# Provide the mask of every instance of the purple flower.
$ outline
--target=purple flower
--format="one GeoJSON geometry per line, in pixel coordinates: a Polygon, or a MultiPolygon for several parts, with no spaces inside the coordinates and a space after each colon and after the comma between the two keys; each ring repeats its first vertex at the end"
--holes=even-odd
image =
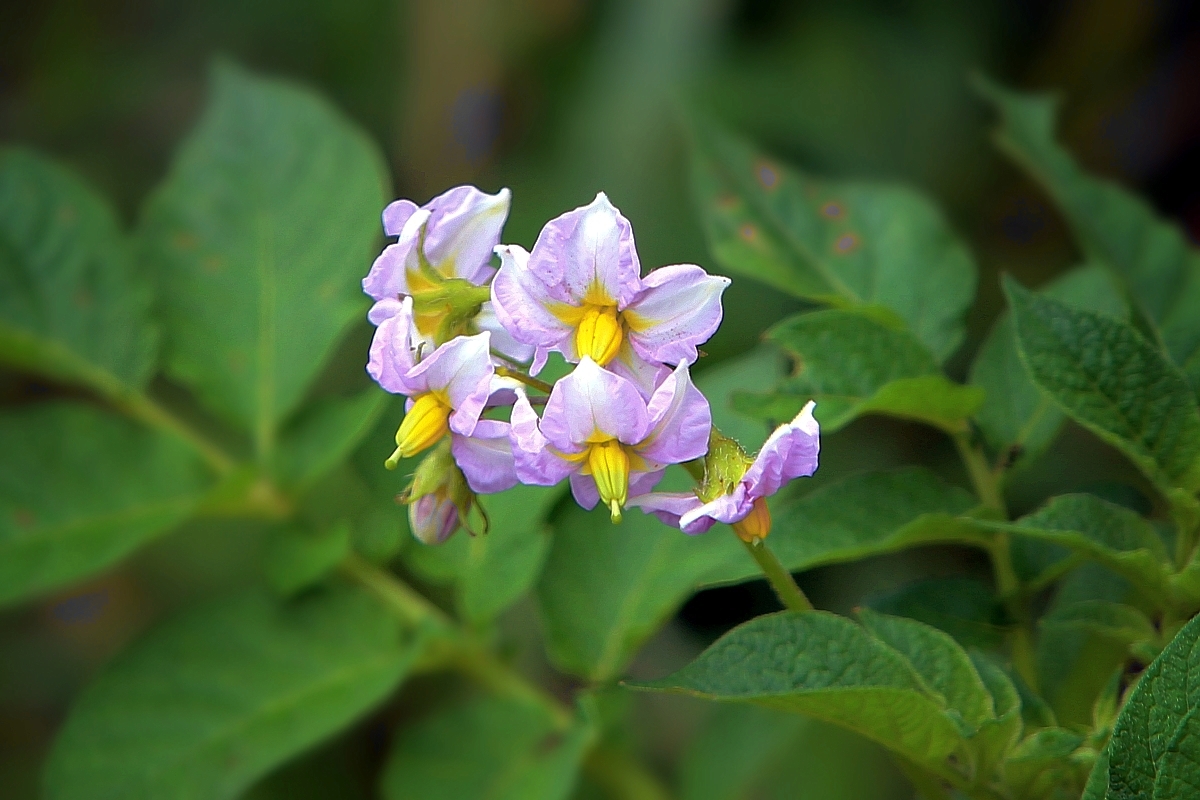
{"type": "Polygon", "coordinates": [[[544,226],[531,253],[516,246],[500,246],[501,267],[492,283],[492,300],[497,318],[519,343],[535,346],[532,373],[538,373],[552,350],[562,353],[569,362],[587,358],[632,380],[647,398],[667,371],[661,364],[691,364],[698,358],[697,347],[715,333],[722,316],[720,297],[730,280],[709,275],[696,265],[675,265],[658,268],[643,279],[629,221],[600,192],[592,203],[564,214],[544,226]]]}
{"type": "Polygon", "coordinates": [[[716,521],[731,524],[740,536],[747,541],[764,538],[770,530],[771,521],[765,498],[774,494],[786,483],[794,478],[811,476],[817,468],[819,448],[819,426],[812,413],[815,403],[810,401],[791,422],[776,429],[753,460],[749,460],[735,443],[722,454],[715,446],[706,459],[706,477],[698,495],[694,493],[650,493],[628,499],[628,504],[654,514],[665,523],[691,534],[706,532],[716,521]]]}
{"type": "Polygon", "coordinates": [[[523,393],[519,395],[512,413],[511,432],[517,477],[525,484],[553,485],[569,476],[573,494],[581,506],[591,510],[600,500],[609,508],[613,521],[619,521],[627,496],[652,490],[666,465],[690,460],[704,455],[712,423],[708,403],[691,382],[686,365],[681,363],[657,388],[647,402],[631,382],[598,366],[587,354],[573,372],[554,385],[540,421],[523,393]]]}
{"type": "Polygon", "coordinates": [[[411,530],[415,538],[427,545],[439,544],[447,540],[458,528],[460,523],[459,512],[453,500],[441,493],[432,493],[421,496],[409,504],[408,510],[411,530]]]}

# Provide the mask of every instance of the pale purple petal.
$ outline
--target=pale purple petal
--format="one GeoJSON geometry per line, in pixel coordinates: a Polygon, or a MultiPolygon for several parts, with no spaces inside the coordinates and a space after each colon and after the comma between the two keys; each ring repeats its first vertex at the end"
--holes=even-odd
{"type": "Polygon", "coordinates": [[[814,402],[810,401],[791,422],[776,429],[768,439],[743,477],[741,483],[747,486],[749,496],[753,498],[773,495],[786,483],[794,478],[811,476],[818,467],[819,441],[819,426],[813,414],[814,402]]]}
{"type": "Polygon", "coordinates": [[[629,478],[628,496],[643,495],[651,491],[661,480],[665,470],[659,469],[648,471],[632,471],[629,478]]]}
{"type": "Polygon", "coordinates": [[[691,381],[687,366],[681,362],[655,391],[648,406],[651,429],[645,440],[638,448],[638,453],[649,462],[661,465],[685,462],[703,456],[707,451],[712,422],[708,402],[691,381]]]}
{"type": "Polygon", "coordinates": [[[599,433],[630,445],[639,443],[649,431],[650,423],[645,404],[637,390],[630,382],[601,368],[586,356],[572,373],[557,382],[548,400],[542,416],[541,430],[552,445],[564,451],[580,447],[599,433]]]}
{"type": "Polygon", "coordinates": [[[390,393],[412,395],[415,387],[408,377],[416,362],[412,348],[412,298],[406,298],[402,301],[382,300],[371,310],[379,321],[369,351],[368,374],[383,388],[390,393]]]}
{"type": "MultiPolygon", "coordinates": [[[[702,501],[692,492],[676,492],[672,493],[649,493],[630,498],[627,503],[628,506],[641,508],[644,513],[652,514],[665,524],[674,527],[679,527],[681,518],[686,514],[702,506],[702,501]]],[[[699,517],[693,524],[688,533],[701,533],[706,531],[715,523],[711,517],[699,517]]]]}
{"type": "Polygon", "coordinates": [[[709,275],[696,265],[673,265],[656,269],[643,279],[644,289],[630,304],[623,315],[630,332],[629,339],[634,349],[647,360],[674,364],[695,362],[698,356],[697,346],[708,340],[719,327],[722,317],[721,295],[730,282],[728,278],[709,275]]]}
{"type": "Polygon", "coordinates": [[[494,370],[489,353],[490,334],[485,332],[472,336],[459,336],[438,348],[409,372],[406,381],[418,390],[445,392],[453,410],[449,422],[452,431],[467,436],[471,434],[487,402],[494,370]]]}
{"type": "Polygon", "coordinates": [[[377,301],[387,298],[394,298],[408,294],[407,273],[409,269],[416,269],[418,263],[416,253],[422,226],[429,220],[429,212],[423,209],[416,211],[409,216],[398,233],[398,241],[387,247],[375,261],[371,269],[362,282],[363,291],[377,301]]]}
{"type": "Polygon", "coordinates": [[[647,361],[632,348],[626,337],[616,358],[609,362],[606,369],[632,382],[644,399],[649,400],[655,390],[672,371],[670,367],[658,362],[647,361]]]}
{"type": "Polygon", "coordinates": [[[510,362],[523,363],[529,362],[534,354],[534,346],[516,340],[508,330],[500,322],[495,312],[495,308],[491,302],[485,302],[474,319],[475,326],[481,331],[487,331],[492,334],[491,343],[492,350],[510,362]]]}
{"type": "Polygon", "coordinates": [[[551,297],[545,284],[528,269],[529,253],[519,246],[510,245],[495,248],[501,260],[501,266],[491,285],[492,295],[492,308],[499,323],[516,342],[538,347],[531,373],[537,374],[545,362],[547,354],[561,345],[571,346],[573,329],[548,310],[558,301],[551,297]]]}
{"type": "Polygon", "coordinates": [[[747,494],[744,483],[739,483],[730,495],[722,495],[712,501],[684,513],[680,519],[680,529],[688,533],[697,533],[707,529],[715,521],[732,524],[745,518],[752,510],[754,499],[747,494]]]}
{"type": "Polygon", "coordinates": [[[456,462],[463,473],[471,490],[479,494],[491,494],[510,489],[518,483],[511,440],[509,423],[495,420],[480,419],[470,437],[452,434],[452,453],[456,462]]]}
{"type": "Polygon", "coordinates": [[[579,465],[568,460],[553,451],[545,437],[540,431],[538,418],[524,393],[519,392],[511,414],[510,436],[515,463],[515,470],[519,480],[524,484],[549,486],[556,484],[578,469],[579,465]]]}
{"type": "Polygon", "coordinates": [[[383,228],[387,236],[399,236],[404,226],[412,215],[418,210],[418,206],[412,201],[407,199],[399,199],[389,204],[382,213],[383,228]]]}
{"type": "Polygon", "coordinates": [[[551,296],[560,302],[578,305],[588,298],[593,286],[598,288],[621,309],[634,299],[641,287],[640,269],[630,223],[608,200],[604,193],[599,193],[590,205],[577,208],[550,221],[543,228],[530,255],[529,270],[542,281],[551,296]]]}
{"type": "Polygon", "coordinates": [[[570,474],[570,484],[572,493],[578,505],[587,510],[592,510],[599,502],[599,495],[597,486],[592,476],[576,472],[570,474]]]}
{"type": "Polygon", "coordinates": [[[425,240],[425,254],[431,265],[439,272],[447,277],[459,277],[481,286],[491,275],[493,270],[489,263],[495,246],[499,243],[502,229],[508,214],[512,193],[506,188],[494,195],[487,194],[472,186],[458,186],[434,198],[422,207],[431,213],[425,240]]]}

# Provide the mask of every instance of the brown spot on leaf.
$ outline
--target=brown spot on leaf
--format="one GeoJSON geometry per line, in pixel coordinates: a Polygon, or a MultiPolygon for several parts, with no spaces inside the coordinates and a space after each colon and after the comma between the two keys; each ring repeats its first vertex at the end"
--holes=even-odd
{"type": "Polygon", "coordinates": [[[195,250],[199,243],[197,237],[186,231],[178,231],[172,238],[172,243],[174,247],[183,250],[195,250]]]}
{"type": "Polygon", "coordinates": [[[854,233],[847,233],[837,238],[834,244],[834,251],[839,254],[847,254],[857,250],[861,242],[860,237],[854,233]]]}
{"type": "Polygon", "coordinates": [[[771,191],[778,187],[779,175],[777,169],[766,161],[759,161],[755,167],[755,177],[765,190],[771,191]]]}
{"type": "Polygon", "coordinates": [[[755,226],[749,223],[745,223],[739,229],[739,234],[744,241],[749,242],[754,242],[757,238],[758,232],[755,226]]]}
{"type": "Polygon", "coordinates": [[[15,525],[19,528],[26,529],[30,529],[34,527],[36,523],[36,518],[30,510],[22,508],[18,508],[13,511],[12,516],[15,525]]]}
{"type": "Polygon", "coordinates": [[[825,204],[821,209],[821,213],[826,217],[830,219],[838,219],[844,216],[845,212],[843,206],[837,202],[832,201],[825,204]]]}
{"type": "Polygon", "coordinates": [[[212,255],[204,258],[201,263],[202,268],[206,273],[213,274],[217,274],[221,272],[224,264],[223,259],[218,256],[212,255]]]}

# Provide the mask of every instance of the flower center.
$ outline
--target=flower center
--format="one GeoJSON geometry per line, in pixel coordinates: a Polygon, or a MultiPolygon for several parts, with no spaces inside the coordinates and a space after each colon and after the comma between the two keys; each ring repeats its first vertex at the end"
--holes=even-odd
{"type": "Polygon", "coordinates": [[[590,445],[587,454],[587,470],[592,475],[602,502],[609,507],[612,523],[619,523],[622,518],[622,508],[627,500],[630,465],[630,459],[623,446],[615,439],[590,445]]]}
{"type": "Polygon", "coordinates": [[[387,465],[392,468],[402,458],[408,458],[428,448],[440,440],[448,432],[448,419],[451,409],[448,403],[433,392],[427,392],[415,398],[414,405],[404,418],[396,434],[397,449],[388,460],[387,465]]]}
{"type": "Polygon", "coordinates": [[[623,329],[615,306],[607,305],[597,305],[588,303],[584,308],[576,329],[576,346],[579,357],[590,356],[599,366],[606,366],[619,352],[623,339],[623,329]]]}
{"type": "Polygon", "coordinates": [[[735,532],[745,542],[752,543],[757,539],[764,539],[769,533],[772,521],[769,510],[764,497],[760,497],[755,499],[750,512],[746,517],[732,525],[735,532]]]}

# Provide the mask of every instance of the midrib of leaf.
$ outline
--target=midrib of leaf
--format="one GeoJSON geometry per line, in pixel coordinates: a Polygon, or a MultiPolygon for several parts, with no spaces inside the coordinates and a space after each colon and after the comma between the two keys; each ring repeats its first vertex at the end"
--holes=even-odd
{"type": "MultiPolygon", "coordinates": [[[[112,373],[88,360],[59,339],[44,337],[19,328],[15,328],[0,321],[0,345],[6,341],[15,343],[17,347],[23,347],[34,353],[35,361],[59,366],[62,371],[72,373],[80,383],[94,390],[106,399],[118,400],[137,393],[112,373]]],[[[38,370],[38,364],[21,363],[24,368],[38,370]]]]}
{"type": "Polygon", "coordinates": [[[21,549],[11,545],[24,545],[46,541],[61,541],[74,535],[80,530],[99,525],[135,522],[144,517],[151,517],[167,512],[186,513],[194,507],[198,499],[198,495],[190,495],[156,503],[136,505],[117,512],[89,516],[84,519],[60,525],[36,528],[30,534],[0,538],[0,551],[7,549],[21,549]]]}
{"type": "Polygon", "coordinates": [[[141,775],[143,784],[147,786],[163,774],[168,774],[181,764],[186,763],[205,751],[238,733],[272,717],[299,707],[312,696],[317,696],[341,684],[364,679],[373,672],[381,671],[396,659],[397,654],[388,654],[337,670],[325,679],[308,685],[290,694],[284,695],[272,702],[259,706],[256,712],[214,731],[199,740],[190,751],[175,759],[171,759],[155,769],[149,769],[141,775]]]}
{"type": "MultiPolygon", "coordinates": [[[[801,253],[832,289],[854,304],[862,304],[863,300],[831,270],[827,264],[821,259],[805,244],[794,237],[785,225],[770,208],[757,201],[754,190],[742,195],[754,207],[776,235],[785,242],[801,253]]],[[[715,159],[710,159],[725,175],[728,180],[734,184],[745,188],[746,183],[715,159]]]]}
{"type": "Polygon", "coordinates": [[[255,434],[256,452],[261,463],[267,463],[274,449],[276,435],[274,413],[276,387],[275,382],[275,365],[277,280],[272,234],[272,216],[268,210],[259,211],[257,228],[258,323],[256,394],[256,417],[255,434]]]}

